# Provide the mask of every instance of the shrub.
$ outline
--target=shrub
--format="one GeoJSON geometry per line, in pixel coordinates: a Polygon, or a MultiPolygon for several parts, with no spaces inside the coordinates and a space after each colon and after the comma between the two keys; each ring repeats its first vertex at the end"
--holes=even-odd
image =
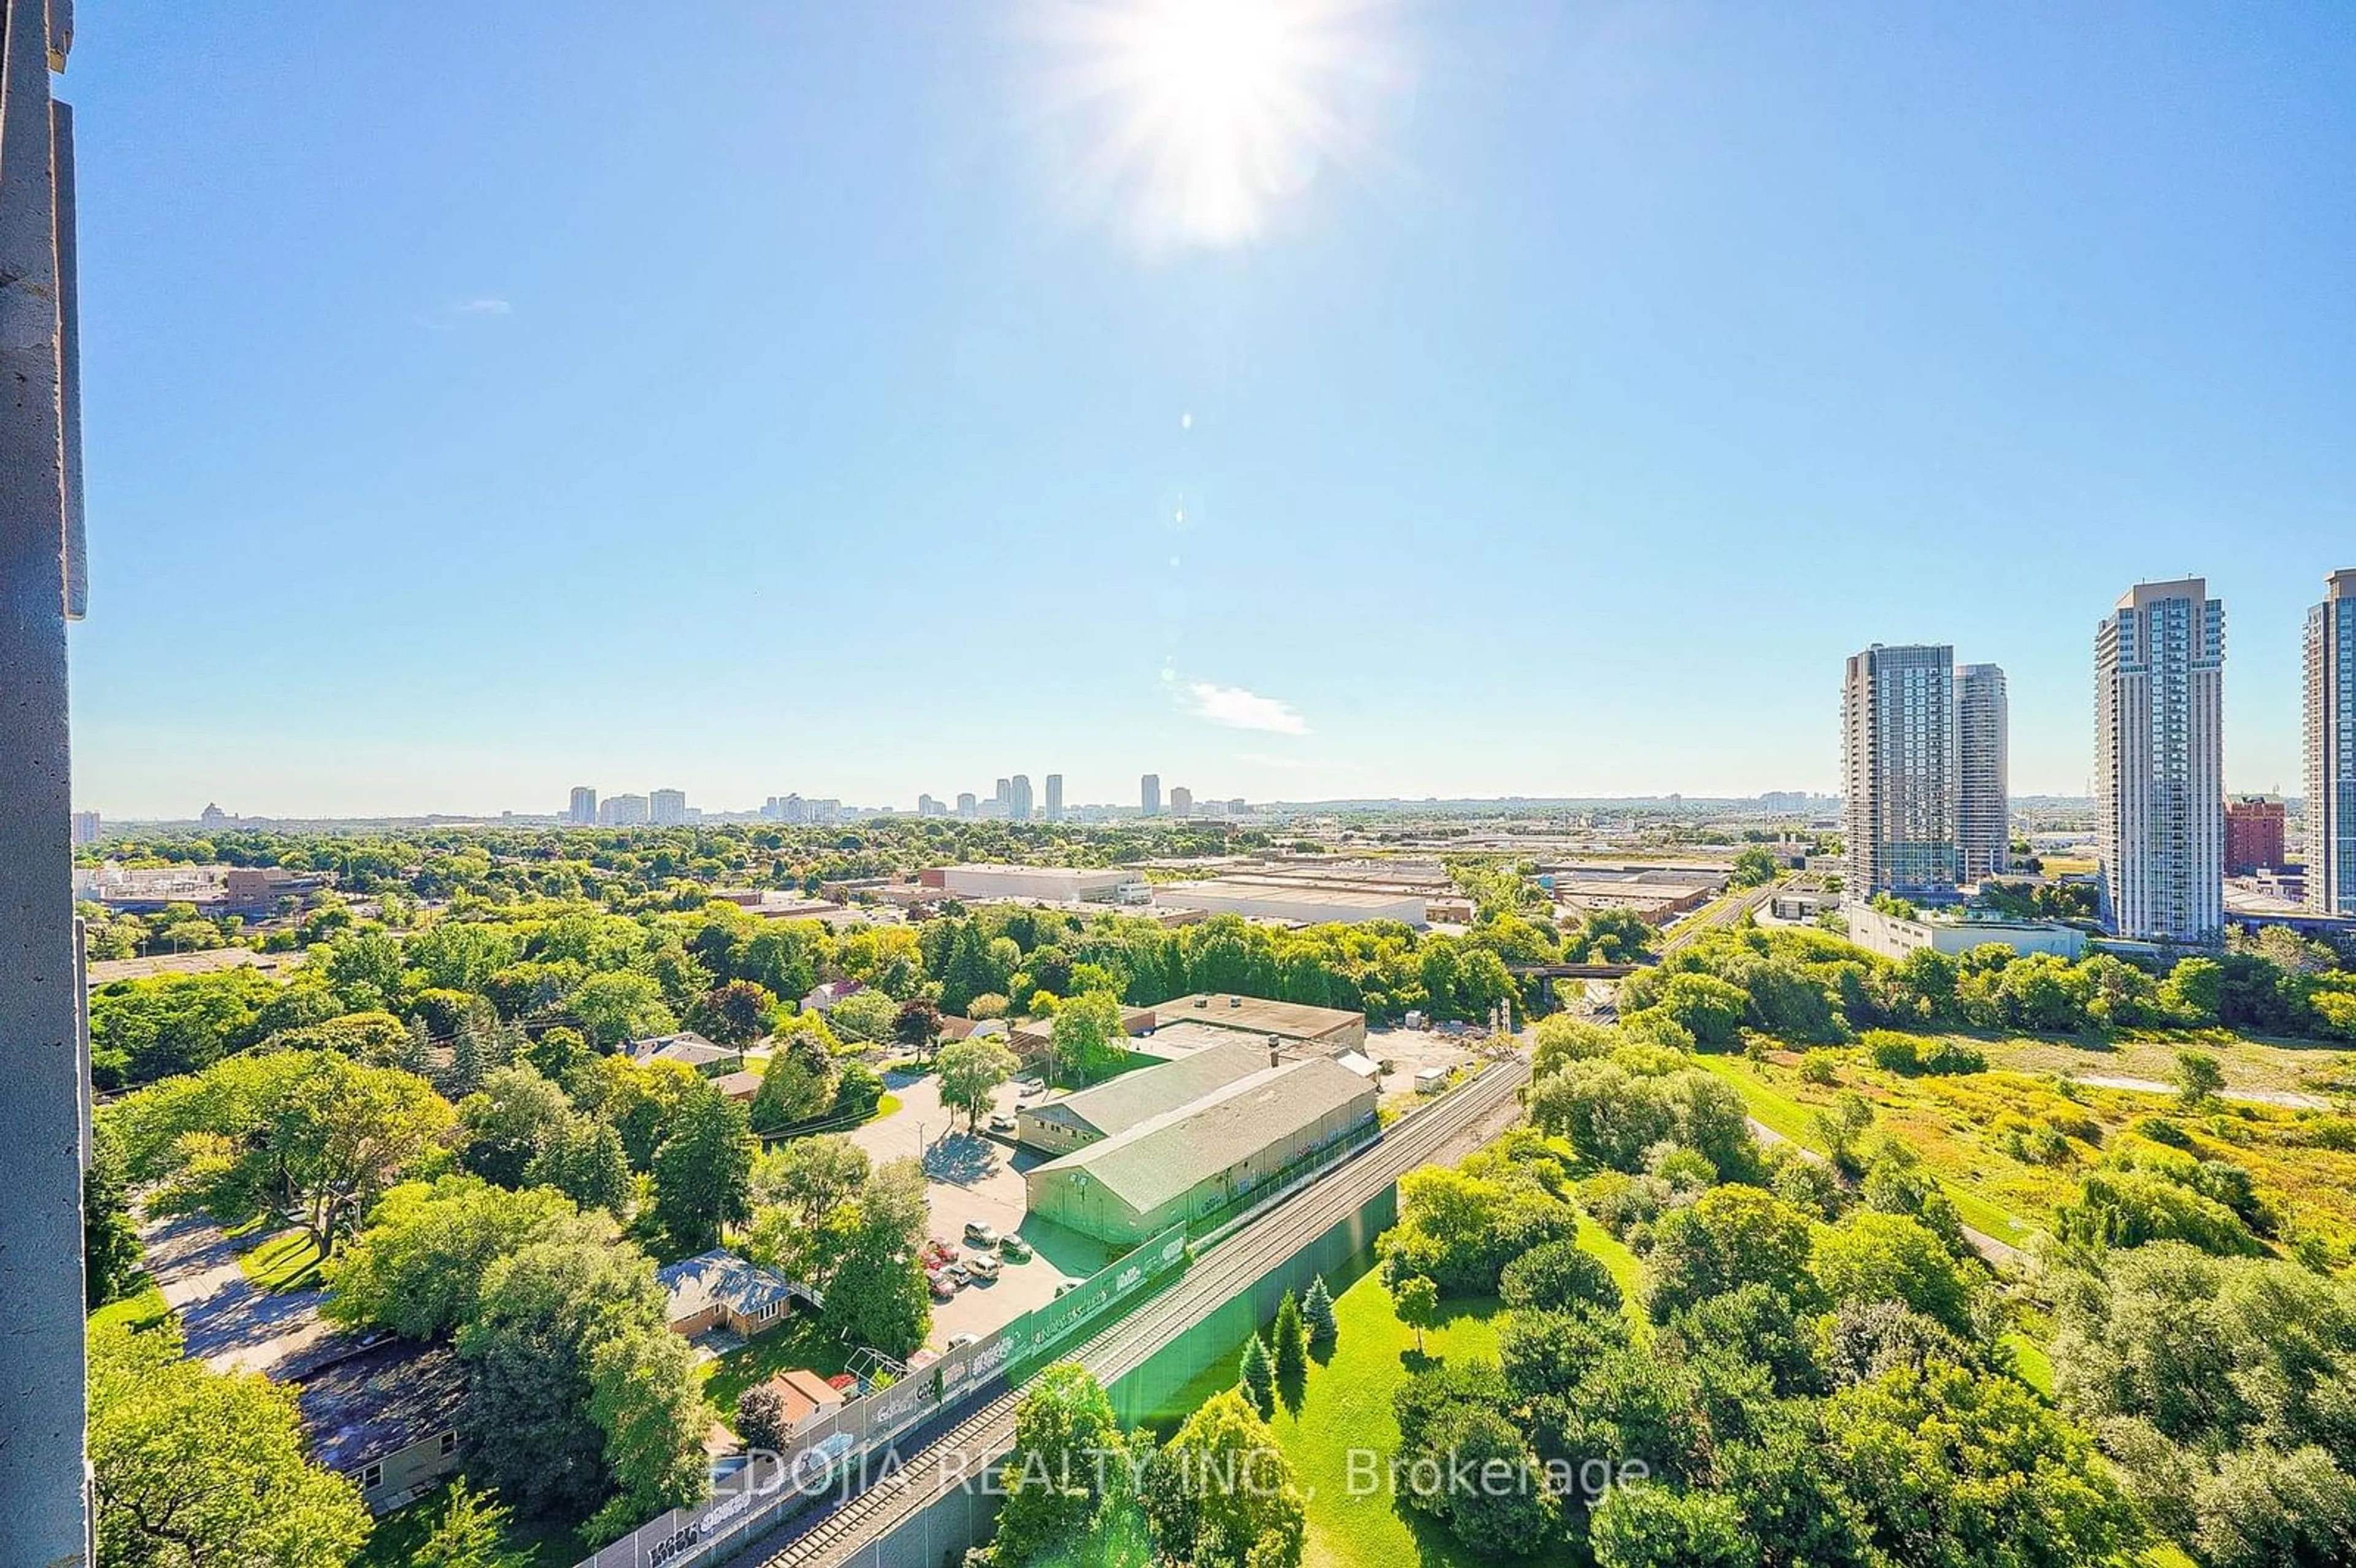
{"type": "Polygon", "coordinates": [[[1799,1065],[1799,1076],[1804,1083],[1820,1085],[1831,1085],[1837,1083],[1838,1056],[1834,1051],[1818,1048],[1804,1051],[1799,1065]]]}

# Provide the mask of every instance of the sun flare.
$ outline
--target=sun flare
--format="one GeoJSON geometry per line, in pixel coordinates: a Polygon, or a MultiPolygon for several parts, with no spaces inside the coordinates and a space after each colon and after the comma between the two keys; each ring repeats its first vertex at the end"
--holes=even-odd
{"type": "Polygon", "coordinates": [[[1310,187],[1324,165],[1336,163],[1364,172],[1364,113],[1393,78],[1362,20],[1365,6],[1347,0],[1126,0],[1123,4],[1064,7],[1053,13],[1052,31],[1072,52],[1052,105],[1078,115],[1084,189],[1124,206],[1140,237],[1151,243],[1226,247],[1258,234],[1276,203],[1310,187]]]}

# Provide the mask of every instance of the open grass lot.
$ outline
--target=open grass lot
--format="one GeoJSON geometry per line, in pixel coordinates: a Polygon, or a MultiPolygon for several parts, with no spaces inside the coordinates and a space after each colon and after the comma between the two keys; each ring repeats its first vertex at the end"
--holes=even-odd
{"type": "Polygon", "coordinates": [[[309,1235],[300,1230],[289,1229],[239,1254],[239,1268],[257,1288],[272,1292],[318,1288],[322,1283],[320,1272],[321,1255],[309,1235]]]}
{"type": "MultiPolygon", "coordinates": [[[[1494,1300],[1443,1302],[1444,1324],[1424,1335],[1424,1354],[1418,1356],[1415,1333],[1398,1321],[1378,1272],[1368,1272],[1335,1299],[1338,1338],[1323,1365],[1313,1360],[1303,1389],[1281,1388],[1273,1429],[1280,1445],[1295,1468],[1308,1505],[1304,1568],[1468,1568],[1491,1561],[1465,1550],[1449,1532],[1399,1509],[1386,1490],[1351,1497],[1349,1455],[1354,1448],[1373,1451],[1387,1464],[1399,1445],[1392,1402],[1394,1392],[1426,1360],[1494,1359],[1497,1348],[1494,1300]]],[[[1182,1390],[1166,1427],[1235,1381],[1240,1345],[1182,1390]]]]}
{"type": "MultiPolygon", "coordinates": [[[[440,1520],[451,1493],[445,1488],[379,1520],[352,1568],[410,1568],[415,1552],[440,1520]]],[[[519,1521],[510,1525],[501,1544],[507,1551],[521,1554],[526,1568],[571,1568],[588,1554],[588,1546],[573,1531],[519,1521]]]]}
{"type": "MultiPolygon", "coordinates": [[[[1844,1089],[1854,1089],[1875,1104],[1880,1127],[1915,1147],[1954,1200],[1965,1224],[2017,1244],[2028,1230],[2050,1229],[2055,1209],[2074,1199],[2084,1172],[2113,1139],[2147,1116],[2165,1116],[2190,1138],[2188,1153],[2242,1165],[2308,1224],[2356,1236],[2356,1153],[2318,1146],[2317,1128],[2340,1124],[2328,1113],[2236,1103],[2216,1104],[2199,1114],[2184,1114],[2171,1098],[2141,1092],[2080,1087],[2066,1098],[2051,1077],[2019,1071],[1904,1077],[1872,1068],[1858,1051],[1843,1051],[1832,1084],[1810,1084],[1799,1079],[1796,1052],[1776,1052],[1763,1064],[1735,1057],[1703,1057],[1704,1065],[1736,1086],[1759,1121],[1803,1144],[1818,1147],[1812,1118],[1844,1089]],[[2067,1154],[2051,1165],[2020,1157],[2006,1147],[2010,1136],[2048,1127],[2068,1135],[2067,1154]]],[[[2244,1058],[2265,1061],[2266,1052],[2305,1055],[2284,1048],[2243,1042],[2244,1058]]],[[[1984,1046],[1994,1064],[2003,1050],[1984,1046]]]]}

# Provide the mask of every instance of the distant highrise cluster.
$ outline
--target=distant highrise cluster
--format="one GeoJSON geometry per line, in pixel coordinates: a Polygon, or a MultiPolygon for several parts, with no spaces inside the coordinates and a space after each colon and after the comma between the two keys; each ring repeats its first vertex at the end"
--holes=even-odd
{"type": "Polygon", "coordinates": [[[2003,672],[1994,665],[1956,666],[1951,645],[1875,645],[1848,658],[1843,688],[1844,824],[1847,862],[1846,892],[1859,901],[1881,893],[1934,901],[1952,897],[1960,883],[2004,870],[2008,841],[2006,692],[2003,672]]]}

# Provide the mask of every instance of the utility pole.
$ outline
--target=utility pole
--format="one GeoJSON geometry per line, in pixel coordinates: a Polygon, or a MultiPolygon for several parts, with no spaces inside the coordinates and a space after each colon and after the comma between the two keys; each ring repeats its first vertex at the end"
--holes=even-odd
{"type": "Polygon", "coordinates": [[[11,1568],[86,1568],[92,1556],[86,1432],[81,1186],[87,1154],[89,1088],[83,980],[72,902],[67,621],[80,618],[84,604],[71,111],[50,98],[50,72],[62,69],[71,39],[71,0],[0,0],[0,1166],[9,1199],[0,1209],[0,1536],[11,1568]]]}

